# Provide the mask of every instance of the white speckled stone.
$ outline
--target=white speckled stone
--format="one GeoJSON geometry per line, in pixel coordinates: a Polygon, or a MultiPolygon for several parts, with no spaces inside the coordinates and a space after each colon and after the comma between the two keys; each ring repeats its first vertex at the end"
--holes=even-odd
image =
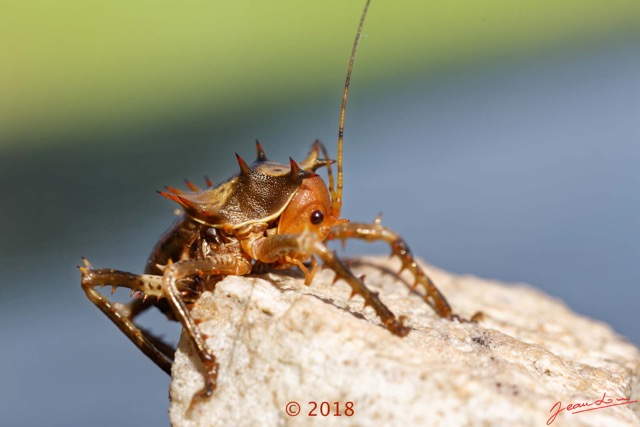
{"type": "MultiPolygon", "coordinates": [[[[258,278],[228,277],[217,285],[215,293],[203,293],[192,314],[206,321],[200,325],[220,362],[219,386],[211,399],[192,401],[192,397],[203,385],[201,366],[189,342],[182,337],[172,372],[170,417],[173,426],[304,426],[308,425],[401,426],[545,426],[552,414],[551,409],[559,400],[565,408],[569,403],[593,403],[605,394],[617,404],[616,398],[639,399],[640,350],[604,324],[575,314],[559,301],[527,286],[502,284],[469,276],[457,276],[424,266],[459,315],[467,318],[481,310],[486,316],[479,324],[463,324],[440,319],[417,295],[411,295],[404,281],[395,279],[385,268],[397,269],[397,259],[365,258],[353,267],[357,274],[366,273],[366,283],[379,291],[382,299],[397,315],[406,315],[413,330],[406,338],[396,337],[383,328],[370,306],[363,310],[360,296],[349,301],[350,289],[343,281],[330,286],[334,274],[328,270],[320,272],[310,287],[304,285],[301,278],[271,274],[258,278]],[[311,401],[331,403],[331,416],[310,417],[311,401]],[[295,417],[286,415],[285,406],[291,401],[299,402],[302,411],[295,417]],[[353,402],[354,415],[344,416],[345,402],[353,402]],[[335,416],[335,402],[340,402],[341,416],[335,416]]],[[[640,426],[640,402],[573,414],[564,409],[550,425],[554,426],[640,426]]]]}

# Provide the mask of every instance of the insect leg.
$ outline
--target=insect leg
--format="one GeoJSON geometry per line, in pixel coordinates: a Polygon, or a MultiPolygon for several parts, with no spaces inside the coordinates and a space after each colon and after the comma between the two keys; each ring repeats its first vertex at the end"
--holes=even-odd
{"type": "Polygon", "coordinates": [[[400,258],[402,265],[399,273],[406,269],[409,270],[414,277],[413,290],[421,285],[425,288],[426,292],[423,298],[434,310],[441,317],[452,319],[458,317],[452,313],[451,307],[445,298],[436,287],[432,281],[424,272],[417,263],[406,242],[398,235],[386,227],[382,226],[378,217],[375,222],[371,224],[350,222],[338,225],[332,228],[328,234],[327,239],[344,241],[350,238],[355,238],[370,241],[374,241],[381,240],[386,242],[391,246],[392,252],[392,256],[396,255],[400,258]]]}
{"type": "Polygon", "coordinates": [[[332,269],[336,274],[335,281],[341,279],[347,282],[352,289],[352,295],[361,295],[364,299],[365,306],[370,305],[375,311],[389,331],[399,336],[406,336],[410,330],[403,325],[402,318],[398,319],[379,298],[379,294],[367,288],[363,281],[355,276],[344,263],[336,256],[335,252],[329,250],[325,244],[321,242],[315,234],[308,232],[300,234],[284,234],[267,237],[259,242],[254,249],[254,254],[256,258],[264,262],[274,262],[285,259],[288,255],[299,259],[301,254],[308,256],[316,256],[322,260],[325,266],[332,269]]]}
{"type": "Polygon", "coordinates": [[[165,269],[162,281],[164,293],[172,309],[176,319],[180,321],[191,340],[206,371],[204,387],[200,394],[204,396],[211,396],[217,385],[217,378],[219,365],[214,354],[206,343],[205,338],[200,331],[195,320],[193,319],[178,287],[178,282],[182,279],[202,275],[242,275],[250,273],[252,266],[250,260],[231,254],[221,254],[202,259],[192,259],[182,260],[176,263],[169,263],[165,269]]]}
{"type": "Polygon", "coordinates": [[[133,321],[133,317],[144,309],[140,304],[134,304],[124,307],[120,304],[114,303],[95,289],[96,287],[111,286],[115,288],[124,287],[137,291],[154,288],[162,284],[160,276],[142,275],[135,275],[130,273],[108,269],[93,270],[88,262],[84,259],[84,267],[80,267],[82,274],[81,284],[88,298],[148,357],[166,373],[170,375],[174,349],[167,344],[138,327],[133,321]]]}

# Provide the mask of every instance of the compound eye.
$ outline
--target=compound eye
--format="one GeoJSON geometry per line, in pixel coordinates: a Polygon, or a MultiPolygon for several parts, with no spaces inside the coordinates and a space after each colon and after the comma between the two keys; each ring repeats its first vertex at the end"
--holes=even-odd
{"type": "Polygon", "coordinates": [[[310,220],[312,224],[317,225],[323,222],[324,218],[322,211],[318,210],[316,210],[311,213],[310,220]]]}

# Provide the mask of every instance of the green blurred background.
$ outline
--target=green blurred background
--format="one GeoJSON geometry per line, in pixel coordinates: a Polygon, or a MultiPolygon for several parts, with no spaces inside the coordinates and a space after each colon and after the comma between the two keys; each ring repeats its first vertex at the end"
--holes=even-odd
{"type": "MultiPolygon", "coordinates": [[[[236,171],[234,151],[251,161],[257,137],[273,160],[302,159],[315,137],[323,140],[334,154],[343,79],[363,1],[294,2],[134,1],[33,1],[4,1],[0,9],[0,236],[0,411],[7,426],[167,425],[167,376],[149,362],[84,297],[75,267],[84,255],[96,266],[141,272],[152,245],[172,220],[172,205],[154,192],[164,185],[178,186],[185,177],[197,182],[205,173],[218,182],[236,171]]],[[[605,321],[633,342],[640,343],[637,308],[640,297],[640,197],[640,144],[640,4],[637,0],[489,1],[373,1],[355,67],[345,135],[345,217],[365,221],[383,211],[385,223],[405,237],[418,256],[450,271],[530,283],[566,301],[576,311],[605,321]]],[[[144,324],[175,339],[178,329],[151,312],[144,324]]],[[[349,253],[386,252],[386,248],[353,244],[349,253]]],[[[457,295],[446,295],[455,308],[457,295]]]]}
{"type": "MultiPolygon", "coordinates": [[[[362,2],[340,0],[317,2],[289,1],[258,2],[170,1],[108,1],[102,2],[32,0],[3,2],[0,34],[0,139],[3,148],[23,142],[51,144],[79,132],[111,131],[129,126],[151,126],[168,121],[175,123],[238,118],[301,98],[315,98],[338,86],[362,2]]],[[[635,0],[597,0],[384,1],[374,3],[364,36],[373,38],[360,55],[358,84],[363,85],[390,78],[424,78],[443,69],[497,60],[506,55],[565,46],[590,39],[615,38],[626,32],[637,32],[640,3],[635,0]]]]}

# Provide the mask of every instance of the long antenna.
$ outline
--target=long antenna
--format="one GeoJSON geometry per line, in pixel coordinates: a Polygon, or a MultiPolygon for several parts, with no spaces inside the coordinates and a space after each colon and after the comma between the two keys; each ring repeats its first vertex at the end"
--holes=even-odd
{"type": "Polygon", "coordinates": [[[347,103],[349,86],[354,62],[358,46],[368,9],[371,1],[367,0],[359,23],[348,66],[346,79],[344,88],[339,121],[338,142],[337,175],[337,191],[334,193],[331,187],[332,205],[332,212],[335,218],[339,217],[341,211],[342,201],[343,177],[343,141],[345,114],[347,103]]]}

